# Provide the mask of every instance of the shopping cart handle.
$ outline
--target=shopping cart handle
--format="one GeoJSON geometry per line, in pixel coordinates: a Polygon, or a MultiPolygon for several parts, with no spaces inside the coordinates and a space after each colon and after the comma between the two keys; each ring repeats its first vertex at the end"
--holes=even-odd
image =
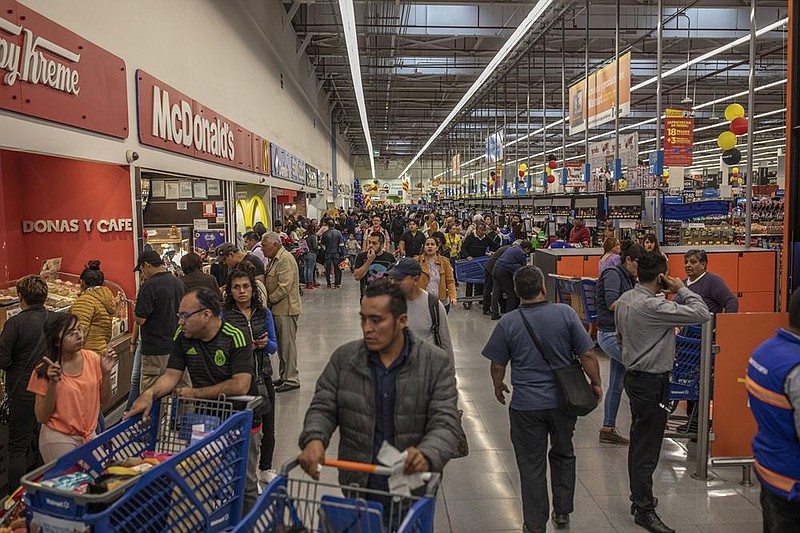
{"type": "MultiPolygon", "coordinates": [[[[335,459],[325,459],[323,463],[325,466],[329,466],[344,470],[348,470],[381,475],[389,476],[392,472],[390,468],[385,466],[347,461],[335,459]]],[[[437,472],[424,472],[421,475],[422,479],[427,483],[426,490],[426,496],[435,496],[441,480],[441,474],[437,472]]],[[[282,475],[288,476],[289,472],[300,465],[299,460],[296,458],[287,462],[282,466],[281,471],[282,475]]]]}
{"type": "MultiPolygon", "coordinates": [[[[241,395],[239,396],[227,396],[227,401],[245,404],[241,410],[253,410],[260,406],[263,402],[263,398],[260,396],[241,395]]],[[[235,405],[235,409],[240,409],[239,405],[235,405]]]]}

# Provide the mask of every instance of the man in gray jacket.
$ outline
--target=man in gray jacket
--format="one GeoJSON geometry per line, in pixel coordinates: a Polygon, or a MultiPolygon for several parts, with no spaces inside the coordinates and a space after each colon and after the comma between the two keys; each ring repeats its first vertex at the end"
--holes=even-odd
{"type": "Polygon", "coordinates": [[[638,284],[616,300],[615,321],[625,369],[624,386],[629,398],[632,417],[628,463],[632,507],[635,523],[654,533],[674,533],[673,529],[665,525],[655,511],[657,501],[653,496],[652,476],[658,464],[665,428],[669,414],[670,372],[674,365],[676,340],[674,327],[698,324],[710,320],[712,316],[701,297],[685,287],[680,278],[668,277],[666,258],[658,252],[648,252],[638,259],[638,284]],[[683,304],[663,298],[662,291],[675,295],[683,304]]]}
{"type": "MultiPolygon", "coordinates": [[[[405,464],[405,474],[442,470],[457,448],[461,432],[458,412],[454,368],[450,358],[442,349],[420,340],[407,330],[407,307],[405,298],[400,289],[385,282],[378,282],[366,287],[360,311],[363,340],[349,342],[335,350],[317,383],[315,395],[307,412],[299,441],[302,452],[299,457],[300,464],[309,475],[316,479],[332,434],[338,425],[340,432],[339,459],[375,464],[379,449],[384,441],[408,453],[405,464]]],[[[342,470],[338,476],[342,486],[351,484],[387,491],[387,478],[342,470]]]]}

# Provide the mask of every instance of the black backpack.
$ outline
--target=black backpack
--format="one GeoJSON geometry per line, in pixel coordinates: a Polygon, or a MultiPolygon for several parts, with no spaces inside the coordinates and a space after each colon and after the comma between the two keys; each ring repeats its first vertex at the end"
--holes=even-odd
{"type": "Polygon", "coordinates": [[[439,313],[439,301],[437,297],[431,293],[427,293],[430,314],[432,322],[431,330],[430,330],[434,338],[434,342],[436,346],[441,348],[442,344],[439,329],[440,320],[439,313]]]}

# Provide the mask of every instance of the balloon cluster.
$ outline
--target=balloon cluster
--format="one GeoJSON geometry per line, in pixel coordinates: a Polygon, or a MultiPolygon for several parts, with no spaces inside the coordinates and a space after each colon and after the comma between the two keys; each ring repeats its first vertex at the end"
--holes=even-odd
{"type": "Polygon", "coordinates": [[[552,171],[558,167],[557,159],[555,155],[551,154],[547,156],[548,162],[546,166],[547,181],[550,185],[555,182],[555,177],[552,171]]]}
{"type": "Polygon", "coordinates": [[[741,152],[736,148],[737,140],[737,135],[742,135],[747,133],[749,126],[748,119],[744,116],[745,111],[742,105],[735,103],[729,105],[725,110],[725,118],[730,121],[729,130],[720,134],[717,141],[719,148],[723,150],[722,159],[723,163],[729,166],[738,164],[741,160],[741,152]]]}

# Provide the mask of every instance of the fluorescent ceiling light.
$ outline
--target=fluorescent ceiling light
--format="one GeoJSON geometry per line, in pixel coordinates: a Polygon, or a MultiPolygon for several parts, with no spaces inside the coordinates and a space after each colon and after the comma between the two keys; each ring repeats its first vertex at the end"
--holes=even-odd
{"type": "MultiPolygon", "coordinates": [[[[523,37],[527,34],[534,24],[554,0],[539,0],[528,15],[512,34],[478,77],[462,98],[435,131],[422,148],[412,159],[398,177],[402,177],[431,145],[469,101],[491,75],[500,63],[504,60],[523,37]]],[[[340,5],[346,2],[352,4],[352,0],[339,0],[340,5]]]]}
{"type": "Polygon", "coordinates": [[[339,0],[339,4],[348,55],[349,62],[353,85],[358,107],[363,131],[365,136],[373,181],[376,177],[373,147],[368,122],[361,75],[355,17],[353,0],[339,0]]]}
{"type": "MultiPolygon", "coordinates": [[[[672,75],[695,64],[699,63],[737,46],[745,43],[750,40],[750,34],[744,36],[718,48],[701,55],[667,71],[666,73],[662,73],[662,79],[672,75]]],[[[778,21],[756,31],[756,37],[759,37],[788,23],[788,18],[784,18],[778,21]]],[[[657,75],[630,88],[630,92],[634,92],[657,81],[657,75]]]]}

